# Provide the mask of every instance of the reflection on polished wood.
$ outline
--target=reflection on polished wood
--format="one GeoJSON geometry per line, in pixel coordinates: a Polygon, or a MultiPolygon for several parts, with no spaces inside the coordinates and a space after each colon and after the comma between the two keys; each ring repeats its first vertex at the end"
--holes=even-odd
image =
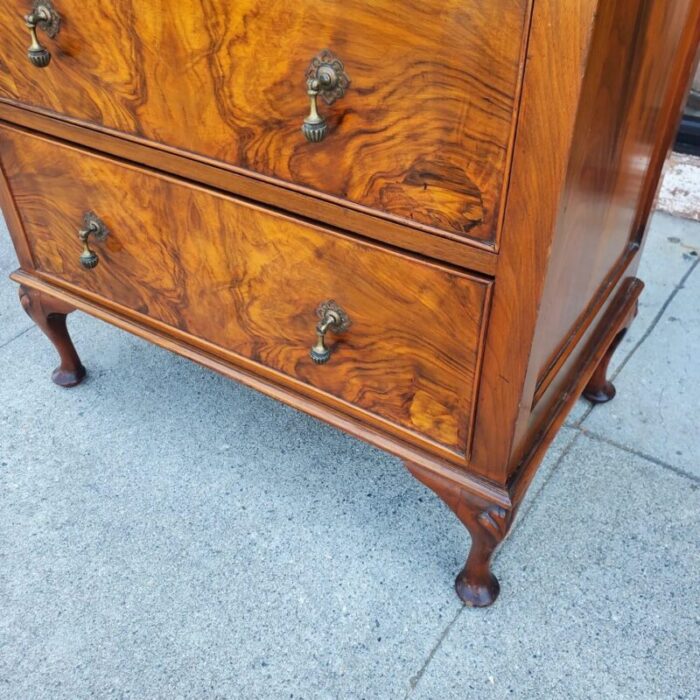
{"type": "Polygon", "coordinates": [[[236,0],[180,0],[170,3],[112,0],[107,12],[102,4],[71,0],[57,2],[65,26],[52,43],[53,62],[45,71],[38,71],[26,61],[27,32],[21,17],[27,10],[27,0],[0,0],[4,31],[0,55],[0,96],[137,136],[237,168],[325,194],[415,224],[489,241],[495,238],[514,119],[529,0],[492,3],[481,0],[442,0],[439,13],[431,4],[417,0],[324,0],[236,0]],[[322,143],[308,143],[300,128],[307,111],[306,72],[310,59],[326,48],[341,57],[353,84],[344,97],[327,109],[328,135],[322,143]]]}
{"type": "Polygon", "coordinates": [[[442,266],[432,265],[395,253],[146,171],[123,165],[5,127],[0,129],[0,154],[11,191],[21,204],[24,227],[36,266],[42,273],[100,296],[273,370],[384,419],[411,432],[411,440],[421,435],[463,456],[467,450],[481,335],[490,282],[442,266]],[[350,330],[332,339],[332,361],[320,367],[308,352],[316,336],[318,306],[328,299],[335,299],[353,321],[350,330]],[[86,207],[98,213],[110,235],[90,243],[101,264],[87,271],[80,262],[82,245],[76,231],[83,224],[86,207]]]}
{"type": "MultiPolygon", "coordinates": [[[[454,585],[467,606],[491,605],[502,589],[491,569],[492,556],[507,534],[544,454],[579,395],[601,403],[615,396],[606,372],[611,356],[633,318],[644,286],[635,274],[661,171],[696,64],[700,39],[700,4],[694,0],[551,0],[343,1],[221,0],[117,1],[107,4],[52,0],[62,20],[60,33],[44,43],[53,58],[39,71],[26,55],[28,0],[0,0],[0,201],[21,266],[15,274],[23,306],[56,347],[61,361],[53,380],[64,386],[77,384],[86,374],[66,330],[66,315],[76,308],[182,355],[393,453],[454,512],[471,536],[471,549],[454,585]],[[327,70],[335,59],[343,64],[337,84],[327,70]],[[87,224],[86,214],[98,217],[104,229],[87,224]]],[[[260,479],[275,478],[261,466],[260,479]]]]}

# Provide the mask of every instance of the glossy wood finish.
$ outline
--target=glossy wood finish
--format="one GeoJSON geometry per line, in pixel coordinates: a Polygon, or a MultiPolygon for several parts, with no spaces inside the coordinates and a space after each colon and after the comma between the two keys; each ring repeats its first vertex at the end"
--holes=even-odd
{"type": "MultiPolygon", "coordinates": [[[[246,0],[230,8],[230,20],[211,18],[201,27],[203,2],[179,0],[162,9],[158,24],[151,4],[120,1],[111,9],[87,7],[86,14],[125,50],[109,62],[101,55],[91,57],[70,36],[92,42],[83,26],[61,33],[51,67],[40,76],[15,61],[19,39],[12,27],[0,52],[0,119],[28,128],[0,127],[0,198],[22,267],[12,278],[59,309],[78,308],[253,387],[396,455],[454,511],[473,537],[470,553],[455,586],[466,605],[489,605],[500,591],[490,566],[493,553],[504,537],[548,447],[580,394],[608,399],[607,363],[635,311],[644,284],[635,277],[656,186],[700,45],[700,2],[676,0],[535,0],[507,0],[434,3],[320,2],[325,20],[311,36],[310,3],[285,4],[288,30],[281,38],[271,32],[283,3],[246,0]],[[331,134],[318,149],[298,141],[287,120],[303,119],[306,103],[292,109],[298,45],[309,51],[316,37],[342,56],[353,81],[352,93],[329,109],[331,134]],[[335,339],[331,363],[318,368],[309,361],[317,303],[334,297],[355,321],[351,331],[335,339]],[[76,228],[86,208],[96,209],[113,233],[95,249],[102,260],[92,273],[79,270],[76,228]],[[240,65],[251,75],[273,75],[275,86],[260,98],[275,129],[263,136],[253,116],[255,88],[241,80],[240,65]],[[381,54],[384,80],[371,87],[369,78],[381,54]],[[127,27],[162,51],[148,54],[127,27]],[[180,57],[179,87],[175,78],[168,54],[180,57]],[[472,217],[478,189],[485,215],[472,217]],[[410,97],[415,107],[407,118],[400,110],[410,97]],[[62,77],[43,92],[41,83],[53,75],[62,77]],[[394,80],[401,69],[410,77],[405,85],[394,80]],[[251,56],[271,35],[278,41],[251,56]]],[[[12,0],[0,0],[0,12],[18,8],[12,0]]],[[[70,16],[76,0],[59,0],[70,16]]]]}
{"type": "Polygon", "coordinates": [[[599,325],[623,284],[635,277],[654,184],[658,183],[663,154],[670,146],[674,127],[680,115],[683,89],[678,86],[688,82],[697,53],[700,4],[688,2],[616,3],[582,0],[568,3],[540,0],[535,4],[509,196],[504,223],[504,242],[497,265],[495,291],[485,350],[471,468],[484,477],[506,484],[520,467],[561,404],[560,398],[579,382],[571,370],[580,367],[587,341],[599,334],[599,325]],[[625,93],[611,95],[608,80],[625,86],[625,93]]]}
{"type": "Polygon", "coordinates": [[[395,435],[384,426],[377,425],[361,412],[342,410],[319,400],[318,395],[301,391],[301,387],[286,381],[283,375],[265,370],[262,366],[231,361],[231,356],[215,346],[140,314],[135,314],[128,309],[86,292],[79,288],[73,288],[33,271],[18,270],[10,276],[17,283],[33,289],[170,351],[182,356],[327,423],[396,456],[402,460],[418,465],[456,484],[471,493],[503,508],[510,508],[512,504],[508,491],[500,485],[479,478],[462,467],[425,449],[424,445],[416,444],[405,431],[395,435]]]}
{"type": "Polygon", "coordinates": [[[616,389],[614,385],[608,377],[608,370],[611,359],[627,333],[629,326],[632,322],[637,314],[637,305],[635,304],[634,311],[630,316],[626,325],[617,332],[605,353],[599,362],[594,372],[582,393],[583,397],[594,404],[606,403],[614,398],[616,394],[616,389]]]}
{"type": "Polygon", "coordinates": [[[636,276],[645,232],[666,153],[672,144],[697,60],[700,37],[700,3],[685,0],[678,2],[650,2],[639,0],[633,3],[602,3],[594,28],[574,131],[574,140],[557,224],[552,233],[551,255],[521,404],[532,407],[522,413],[514,435],[514,443],[509,470],[513,470],[557,402],[572,368],[579,365],[584,342],[621,286],[636,276]],[[622,65],[627,76],[624,95],[609,95],[608,74],[619,70],[622,65]],[[558,348],[550,359],[545,359],[544,348],[558,348]],[[537,388],[544,379],[548,383],[547,390],[539,394],[537,388]],[[549,374],[553,358],[556,375],[549,374]],[[635,5],[637,11],[629,14],[629,5],[635,5]]]}
{"type": "Polygon", "coordinates": [[[467,561],[455,580],[455,589],[461,600],[469,607],[485,607],[491,605],[497,598],[500,591],[500,584],[491,570],[491,559],[497,547],[507,535],[516,513],[516,509],[507,509],[474,495],[471,491],[463,489],[453,481],[410,462],[405,462],[407,469],[418,479],[435,492],[449,507],[468,530],[472,541],[467,561]]]}
{"type": "Polygon", "coordinates": [[[590,402],[594,404],[606,403],[614,398],[616,394],[616,388],[608,378],[607,375],[609,364],[616,349],[626,334],[627,329],[624,329],[618,333],[610,347],[597,367],[591,379],[584,390],[582,395],[590,402]]]}
{"type": "Polygon", "coordinates": [[[538,417],[537,431],[533,433],[525,451],[511,471],[507,481],[507,488],[511,504],[520,504],[548,447],[563,424],[568,414],[591,380],[620,332],[628,327],[636,312],[639,298],[644,288],[643,282],[637,278],[627,277],[620,281],[579,341],[576,354],[569,355],[551,389],[557,400],[545,408],[546,402],[542,401],[531,414],[538,417]]]}
{"type": "Polygon", "coordinates": [[[57,0],[56,6],[64,21],[59,35],[50,45],[53,58],[48,68],[38,71],[26,60],[27,32],[21,17],[28,10],[28,0],[0,0],[4,31],[0,54],[0,97],[40,107],[209,158],[241,170],[328,195],[414,225],[486,241],[495,241],[512,137],[530,0],[442,0],[438,12],[430,2],[383,0],[300,0],[292,4],[284,0],[174,0],[170,2],[115,0],[108,7],[78,0],[57,0]],[[342,58],[352,85],[344,98],[322,111],[328,115],[330,134],[322,144],[307,144],[299,128],[309,109],[304,76],[310,60],[325,48],[342,58]]]}
{"type": "Polygon", "coordinates": [[[606,281],[630,245],[639,242],[640,234],[635,225],[644,192],[645,179],[667,117],[668,93],[675,89],[673,62],[689,26],[700,21],[697,0],[630,0],[602,4],[593,34],[590,61],[582,91],[575,129],[577,134],[593,134],[574,140],[560,217],[557,224],[540,314],[547,321],[541,325],[533,349],[533,362],[540,362],[539,377],[543,377],[560,352],[571,350],[561,345],[580,323],[584,322],[587,304],[606,281]]]}
{"type": "Polygon", "coordinates": [[[470,468],[482,476],[498,483],[505,483],[518,462],[513,455],[513,441],[519,421],[528,416],[531,402],[527,397],[525,382],[533,338],[539,319],[539,301],[542,294],[552,233],[559,213],[558,204],[564,188],[569,152],[574,136],[574,123],[598,0],[537,0],[534,7],[520,114],[510,187],[504,222],[504,244],[499,255],[492,308],[484,353],[484,366],[477,408],[474,446],[470,468]]]}
{"type": "Polygon", "coordinates": [[[185,184],[4,127],[0,131],[0,154],[14,199],[21,204],[21,217],[36,266],[41,272],[112,301],[286,375],[460,454],[467,451],[482,329],[490,283],[443,266],[430,265],[185,184]],[[316,366],[308,354],[315,339],[316,307],[332,298],[351,316],[352,328],[338,337],[328,334],[334,352],[328,365],[316,366]],[[90,244],[101,260],[94,270],[86,271],[78,264],[81,248],[77,234],[84,212],[92,209],[111,231],[107,240],[90,244]]]}
{"type": "Polygon", "coordinates": [[[163,149],[155,149],[134,138],[115,138],[94,127],[90,128],[27,108],[10,105],[0,100],[0,121],[18,125],[108,154],[119,157],[188,179],[299,215],[305,218],[336,226],[366,238],[379,241],[436,260],[442,261],[491,276],[495,273],[497,256],[493,250],[477,245],[464,245],[461,240],[420,231],[376,216],[370,217],[366,214],[319,198],[312,195],[285,189],[206,163],[182,157],[163,149]]]}
{"type": "Polygon", "coordinates": [[[59,354],[60,364],[52,373],[52,381],[61,387],[70,388],[79,385],[86,376],[86,370],[82,364],[68,333],[66,319],[67,315],[75,309],[71,306],[50,296],[25,286],[19,286],[19,293],[20,302],[25,311],[50,340],[59,354]]]}

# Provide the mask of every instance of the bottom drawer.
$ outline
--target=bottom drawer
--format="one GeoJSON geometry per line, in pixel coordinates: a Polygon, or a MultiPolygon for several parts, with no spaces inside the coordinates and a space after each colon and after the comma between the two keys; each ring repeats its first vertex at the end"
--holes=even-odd
{"type": "Polygon", "coordinates": [[[0,157],[37,269],[43,276],[66,283],[189,335],[216,345],[232,361],[261,372],[274,371],[277,380],[343,410],[361,411],[371,423],[412,440],[464,455],[469,443],[482,332],[490,288],[489,281],[386,249],[177,180],[8,127],[0,127],[0,157]],[[325,335],[331,354],[327,364],[315,364],[309,351],[316,341],[317,309],[321,303],[334,299],[352,321],[347,331],[325,335]],[[80,265],[82,247],[78,233],[87,211],[93,211],[110,231],[104,240],[88,239],[100,262],[91,270],[80,265]]]}

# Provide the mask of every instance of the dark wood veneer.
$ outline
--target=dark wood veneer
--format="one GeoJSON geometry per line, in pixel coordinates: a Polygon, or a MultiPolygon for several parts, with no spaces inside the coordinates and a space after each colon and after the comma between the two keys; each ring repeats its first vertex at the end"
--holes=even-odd
{"type": "Polygon", "coordinates": [[[25,311],[39,328],[44,332],[56,349],[60,358],[60,365],[52,372],[52,379],[54,383],[65,388],[70,388],[80,384],[86,375],[86,371],[75,349],[67,329],[66,316],[75,309],[56,298],[25,286],[19,286],[19,293],[20,302],[25,311]]]}

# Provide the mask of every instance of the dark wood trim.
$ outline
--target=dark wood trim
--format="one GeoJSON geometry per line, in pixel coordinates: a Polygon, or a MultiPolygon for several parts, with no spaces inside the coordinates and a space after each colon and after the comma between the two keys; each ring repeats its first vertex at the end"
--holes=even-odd
{"type": "Polygon", "coordinates": [[[593,404],[598,404],[605,403],[613,399],[616,394],[616,388],[608,378],[608,367],[613,355],[627,333],[628,327],[626,326],[619,331],[596,367],[592,376],[584,389],[582,396],[593,404]]]}
{"type": "MultiPolygon", "coordinates": [[[[666,125],[677,105],[670,104],[673,82],[686,84],[693,66],[683,47],[697,41],[700,5],[690,0],[668,3],[640,0],[634,3],[597,3],[597,14],[591,31],[591,46],[580,81],[583,92],[579,97],[563,195],[558,203],[557,222],[547,253],[544,290],[538,301],[538,319],[534,336],[521,343],[530,350],[525,378],[518,400],[515,427],[508,457],[508,475],[519,463],[559,393],[567,389],[566,382],[572,362],[579,362],[588,337],[584,328],[578,348],[563,359],[560,370],[549,374],[547,387],[540,386],[539,401],[534,401],[542,370],[600,288],[599,280],[605,279],[631,242],[636,243],[646,226],[639,221],[640,210],[651,202],[644,188],[649,185],[646,172],[660,152],[658,143],[668,136],[666,125]],[[616,73],[614,66],[624,60],[625,70],[616,73]]],[[[501,282],[500,261],[506,251],[505,246],[498,261],[496,296],[501,282]]],[[[639,255],[626,269],[626,275],[635,275],[639,255]]],[[[499,482],[498,476],[487,472],[487,476],[499,482]]],[[[475,449],[471,461],[478,461],[475,449]]],[[[658,177],[659,169],[650,178],[658,177]]]]}
{"type": "Polygon", "coordinates": [[[571,353],[575,350],[590,324],[592,324],[610,295],[614,291],[623,275],[639,252],[639,246],[635,243],[631,243],[620,258],[618,262],[612,269],[610,274],[575,324],[568,336],[564,338],[561,344],[540,375],[532,404],[533,409],[543,396],[571,353]]]}
{"type": "Polygon", "coordinates": [[[290,211],[302,217],[327,223],[385,243],[491,276],[495,273],[497,255],[492,246],[443,232],[407,226],[408,222],[379,216],[375,211],[330,198],[306,191],[302,188],[282,187],[280,181],[252,177],[250,173],[244,175],[224,167],[222,163],[170,148],[96,126],[88,128],[75,120],[63,118],[46,111],[16,104],[0,98],[0,120],[91,149],[109,154],[230,193],[277,208],[290,211]]]}
{"type": "MultiPolygon", "coordinates": [[[[193,182],[170,172],[151,169],[163,180],[179,185],[186,184],[189,188],[226,197],[246,207],[267,213],[272,211],[276,216],[292,221],[301,221],[310,227],[352,240],[361,240],[366,245],[378,250],[390,250],[396,255],[409,259],[420,259],[428,266],[442,270],[447,270],[478,283],[488,286],[493,284],[493,279],[476,271],[441,260],[418,255],[404,249],[385,244],[380,241],[358,235],[351,231],[324,224],[312,219],[290,215],[287,210],[267,207],[254,200],[250,200],[199,182],[193,182]]],[[[93,158],[118,163],[121,167],[143,173],[144,167],[136,162],[99,151],[91,151],[80,145],[63,140],[58,141],[66,148],[89,156],[93,158]]],[[[7,130],[27,135],[50,144],[55,144],[56,140],[42,133],[13,124],[9,124],[0,119],[0,126],[7,130]]],[[[8,184],[7,190],[10,197],[12,197],[8,184]]]]}
{"type": "Polygon", "coordinates": [[[494,252],[498,253],[500,250],[503,233],[513,162],[516,141],[522,106],[525,68],[530,43],[533,17],[534,0],[531,0],[528,5],[524,26],[525,27],[522,38],[520,59],[519,63],[521,67],[516,88],[510,136],[504,169],[504,174],[499,201],[499,209],[495,227],[495,237],[493,245],[494,252]]]}
{"type": "Polygon", "coordinates": [[[86,375],[86,371],[75,349],[67,328],[67,316],[76,309],[71,305],[34,289],[20,285],[19,290],[20,303],[27,314],[49,339],[54,346],[60,358],[60,365],[52,372],[52,381],[59,386],[66,388],[73,388],[82,382],[86,375]]]}
{"type": "Polygon", "coordinates": [[[478,345],[478,356],[475,365],[475,380],[473,384],[471,405],[472,409],[469,428],[468,437],[466,444],[466,459],[470,459],[474,448],[474,444],[476,425],[476,417],[477,409],[482,383],[481,379],[482,377],[486,342],[490,321],[493,296],[494,284],[490,284],[488,288],[484,305],[483,320],[481,327],[478,345]]]}
{"type": "Polygon", "coordinates": [[[475,496],[455,483],[416,464],[406,461],[404,466],[421,482],[436,493],[453,512],[469,532],[471,537],[471,545],[465,565],[455,579],[455,589],[461,600],[469,607],[485,607],[494,603],[500,591],[500,584],[491,570],[491,561],[496,549],[507,535],[514,520],[517,508],[506,508],[475,496]]]}
{"type": "Polygon", "coordinates": [[[489,328],[485,343],[483,370],[477,410],[471,468],[484,477],[506,484],[517,423],[527,415],[529,407],[523,401],[531,346],[536,332],[551,243],[565,186],[569,152],[574,138],[576,117],[598,0],[581,0],[570,5],[557,0],[538,0],[534,5],[532,28],[524,77],[523,95],[505,216],[503,240],[498,260],[489,328]]]}
{"type": "Polygon", "coordinates": [[[644,287],[643,282],[636,278],[629,278],[623,282],[614,302],[596,325],[596,333],[588,342],[582,357],[573,369],[567,390],[559,392],[559,399],[555,403],[531,440],[529,448],[508,481],[507,487],[513,503],[520,503],[545,453],[571,409],[581,395],[593,374],[620,331],[627,326],[636,312],[639,297],[644,287]]]}

